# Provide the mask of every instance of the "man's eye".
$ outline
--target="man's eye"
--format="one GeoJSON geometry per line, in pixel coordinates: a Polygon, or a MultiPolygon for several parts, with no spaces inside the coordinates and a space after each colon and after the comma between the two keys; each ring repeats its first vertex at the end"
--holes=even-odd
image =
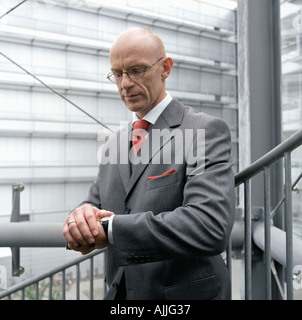
{"type": "Polygon", "coordinates": [[[140,74],[145,71],[144,70],[144,69],[136,67],[135,68],[131,68],[129,71],[129,74],[135,75],[140,74]]]}
{"type": "Polygon", "coordinates": [[[122,74],[118,72],[113,72],[114,77],[117,78],[121,78],[122,76],[122,74]]]}

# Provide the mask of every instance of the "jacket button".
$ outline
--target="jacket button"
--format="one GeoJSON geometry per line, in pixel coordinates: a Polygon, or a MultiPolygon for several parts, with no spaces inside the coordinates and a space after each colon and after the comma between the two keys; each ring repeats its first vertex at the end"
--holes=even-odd
{"type": "Polygon", "coordinates": [[[113,282],[112,285],[113,288],[117,290],[119,286],[118,283],[113,282]]]}
{"type": "Polygon", "coordinates": [[[128,264],[132,264],[133,262],[133,258],[132,257],[128,257],[127,260],[127,261],[128,264]]]}

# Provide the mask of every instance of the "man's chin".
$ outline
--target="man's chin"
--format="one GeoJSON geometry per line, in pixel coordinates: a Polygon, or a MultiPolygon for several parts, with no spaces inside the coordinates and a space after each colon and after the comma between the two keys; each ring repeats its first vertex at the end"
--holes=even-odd
{"type": "Polygon", "coordinates": [[[135,112],[136,113],[142,111],[143,111],[144,107],[145,106],[143,106],[136,104],[125,103],[127,107],[131,112],[135,112]]]}

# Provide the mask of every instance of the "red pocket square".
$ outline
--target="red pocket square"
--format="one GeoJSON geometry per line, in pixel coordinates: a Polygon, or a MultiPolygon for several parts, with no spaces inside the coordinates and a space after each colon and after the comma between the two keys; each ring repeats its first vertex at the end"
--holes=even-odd
{"type": "Polygon", "coordinates": [[[153,179],[161,177],[166,175],[171,174],[177,172],[173,169],[171,170],[170,170],[160,175],[156,176],[151,176],[147,178],[148,180],[148,181],[153,179]]]}

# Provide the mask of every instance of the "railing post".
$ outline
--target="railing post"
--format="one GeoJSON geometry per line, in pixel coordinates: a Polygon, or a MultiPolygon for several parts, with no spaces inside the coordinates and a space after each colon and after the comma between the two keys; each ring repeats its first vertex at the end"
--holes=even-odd
{"type": "Polygon", "coordinates": [[[20,211],[20,194],[24,189],[24,185],[21,183],[19,183],[12,186],[12,210],[11,215],[10,222],[20,222],[21,218],[20,211]]]}
{"type": "Polygon", "coordinates": [[[94,261],[92,256],[90,259],[90,270],[89,274],[90,286],[90,300],[94,300],[94,284],[93,280],[94,280],[93,276],[94,266],[94,261]]]}
{"type": "MultiPolygon", "coordinates": [[[[20,193],[24,190],[24,186],[21,182],[12,186],[12,210],[11,215],[10,222],[16,222],[25,221],[29,220],[29,215],[21,215],[20,210],[20,193]]],[[[24,272],[24,268],[20,265],[20,248],[18,247],[11,247],[12,255],[12,275],[15,276],[19,276],[24,272]]]]}
{"type": "Polygon", "coordinates": [[[245,300],[252,300],[252,271],[251,267],[252,247],[251,224],[251,183],[250,179],[246,179],[244,183],[244,200],[245,204],[244,209],[244,225],[245,229],[244,242],[245,266],[245,300]]]}
{"type": "Polygon", "coordinates": [[[103,264],[104,262],[104,267],[103,282],[103,289],[104,297],[106,296],[107,292],[107,284],[106,280],[107,268],[107,252],[105,252],[103,256],[104,257],[103,264]]]}
{"type": "Polygon", "coordinates": [[[63,269],[62,272],[62,300],[66,300],[66,269],[63,269]]]}
{"type": "Polygon", "coordinates": [[[271,204],[270,206],[271,201],[270,178],[270,172],[269,167],[265,167],[264,172],[264,214],[265,236],[265,249],[264,253],[265,261],[265,292],[267,301],[272,299],[272,295],[271,266],[271,214],[270,216],[271,210],[271,204]]]}
{"type": "Polygon", "coordinates": [[[286,271],[285,269],[286,277],[287,297],[288,301],[293,299],[293,243],[292,220],[292,196],[291,191],[292,193],[291,170],[291,153],[287,151],[284,155],[285,181],[285,221],[286,243],[286,271]]]}
{"type": "Polygon", "coordinates": [[[49,300],[53,300],[53,276],[50,276],[49,279],[49,300]]]}
{"type": "Polygon", "coordinates": [[[80,300],[80,267],[79,263],[77,264],[76,265],[76,300],[80,300]]]}

